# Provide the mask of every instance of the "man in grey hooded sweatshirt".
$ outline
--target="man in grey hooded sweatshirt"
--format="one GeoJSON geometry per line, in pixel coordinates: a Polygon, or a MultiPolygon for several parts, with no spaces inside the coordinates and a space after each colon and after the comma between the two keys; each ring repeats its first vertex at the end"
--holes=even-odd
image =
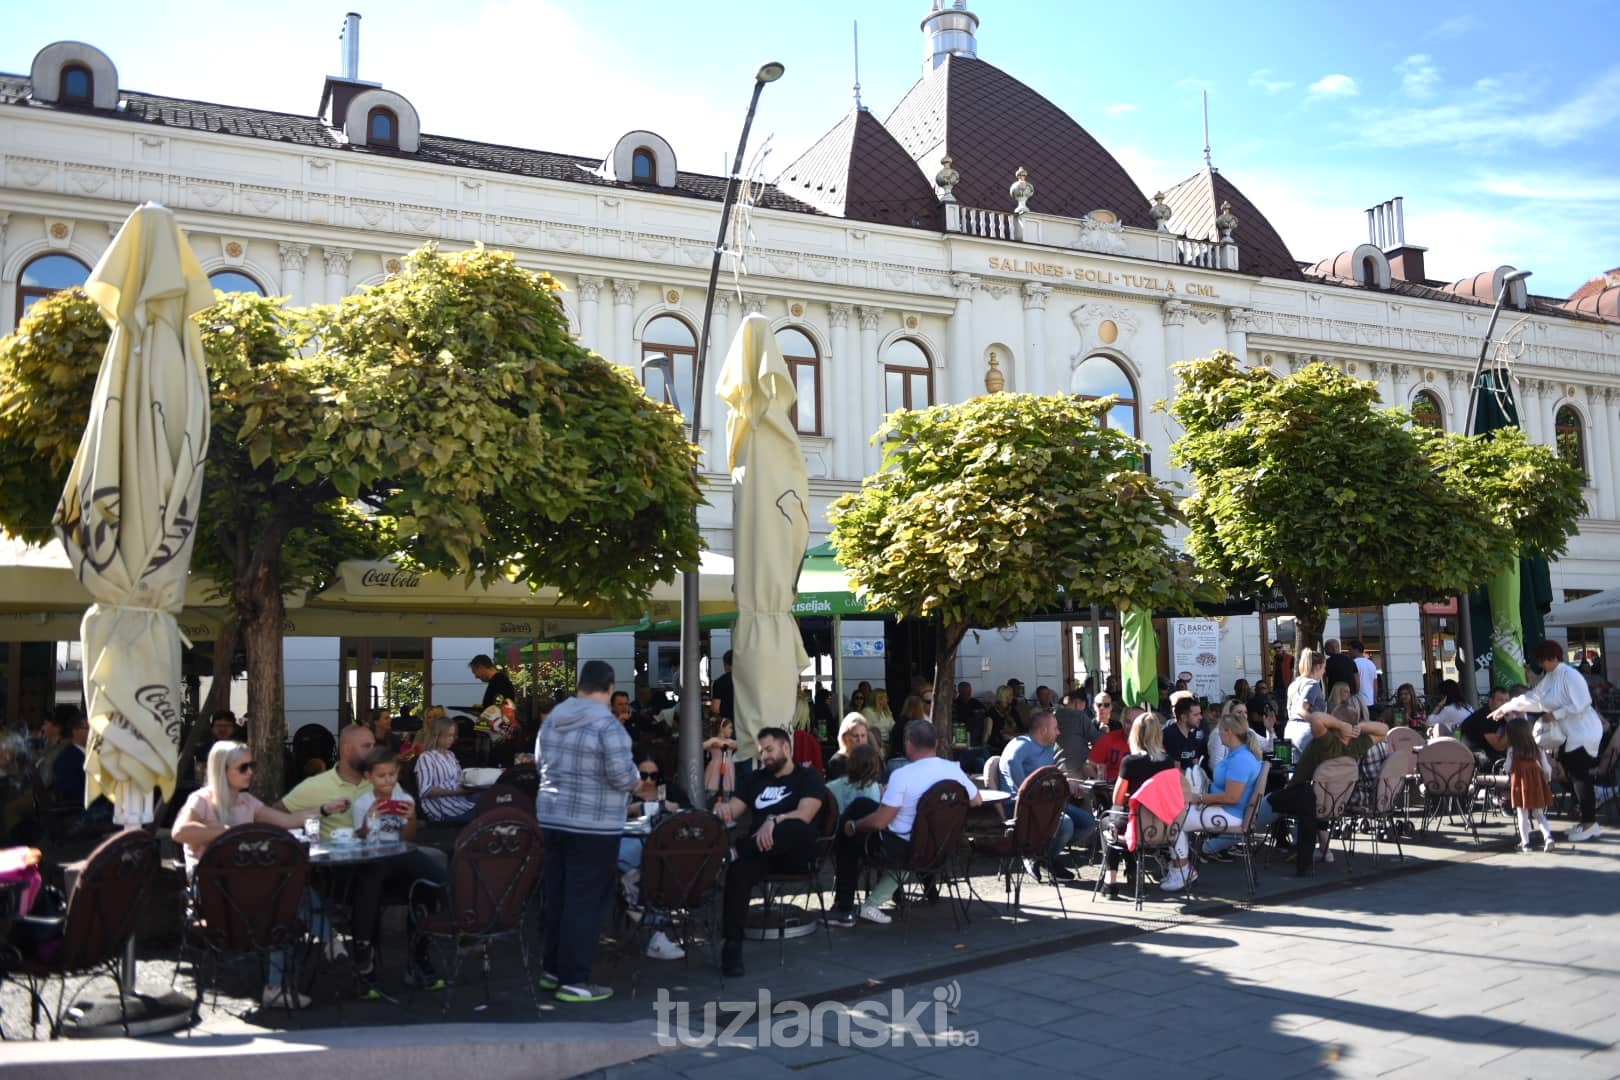
{"type": "Polygon", "coordinates": [[[615,683],[615,670],[604,661],[592,660],[581,666],[576,696],[557,705],[545,719],[540,735],[540,780],[535,809],[545,837],[542,989],[556,990],[559,1002],[595,1002],[611,996],[611,988],[590,983],[598,935],[606,912],[610,910],[617,873],[617,859],[629,794],[639,780],[631,740],[608,706],[615,683]]]}

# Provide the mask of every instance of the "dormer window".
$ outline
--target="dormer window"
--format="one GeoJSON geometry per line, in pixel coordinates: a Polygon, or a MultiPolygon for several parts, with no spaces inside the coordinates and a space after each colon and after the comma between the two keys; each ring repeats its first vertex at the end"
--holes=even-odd
{"type": "Polygon", "coordinates": [[[398,149],[398,120],[396,114],[390,109],[380,107],[370,110],[367,121],[367,146],[398,149]]]}
{"type": "Polygon", "coordinates": [[[656,173],[656,158],[652,151],[643,147],[635,150],[632,159],[632,182],[640,184],[650,184],[654,182],[656,173]]]}
{"type": "Polygon", "coordinates": [[[94,78],[89,69],[81,64],[72,64],[63,67],[60,79],[59,101],[64,104],[88,106],[94,102],[94,78]]]}

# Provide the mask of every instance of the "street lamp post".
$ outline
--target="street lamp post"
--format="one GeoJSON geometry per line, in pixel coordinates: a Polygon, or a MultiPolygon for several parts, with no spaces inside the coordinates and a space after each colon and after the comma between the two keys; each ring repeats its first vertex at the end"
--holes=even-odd
{"type": "MultiPolygon", "coordinates": [[[[683,572],[681,602],[679,732],[680,771],[688,791],[703,792],[704,763],[699,666],[700,634],[700,598],[698,570],[683,572]]],[[[750,102],[727,180],[719,226],[712,259],[696,357],[693,367],[693,388],[690,420],[693,443],[701,442],[704,371],[709,348],[716,289],[731,216],[737,195],[749,132],[764,85],[778,80],[786,70],[781,63],[771,62],[758,67],[750,102]]]]}
{"type": "MultiPolygon", "coordinates": [[[[1464,419],[1464,434],[1470,436],[1475,434],[1477,402],[1480,384],[1483,377],[1493,333],[1503,305],[1512,285],[1529,277],[1532,272],[1528,270],[1514,270],[1504,276],[1499,287],[1492,313],[1484,335],[1471,382],[1466,415],[1464,419]]],[[[1458,597],[1458,644],[1463,663],[1458,666],[1465,675],[1460,683],[1465,704],[1472,707],[1477,703],[1477,676],[1475,651],[1472,632],[1471,589],[1464,589],[1458,597]]]]}

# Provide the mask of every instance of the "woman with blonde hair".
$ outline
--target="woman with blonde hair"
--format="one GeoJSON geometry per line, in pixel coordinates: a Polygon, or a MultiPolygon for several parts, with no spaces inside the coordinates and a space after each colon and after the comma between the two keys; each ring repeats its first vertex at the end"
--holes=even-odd
{"type": "Polygon", "coordinates": [[[1162,721],[1152,710],[1141,713],[1132,723],[1128,738],[1130,753],[1121,762],[1119,774],[1113,791],[1112,808],[1109,812],[1113,835],[1118,841],[1105,844],[1105,862],[1107,895],[1111,899],[1120,899],[1118,873],[1122,860],[1128,875],[1134,873],[1136,855],[1123,846],[1123,837],[1131,793],[1159,772],[1175,768],[1175,762],[1168,758],[1163,750],[1162,721]]]}
{"type": "Polygon", "coordinates": [[[864,716],[858,712],[849,712],[842,719],[837,734],[839,749],[827,762],[826,776],[829,781],[839,779],[847,774],[849,760],[857,746],[870,744],[870,732],[864,716]]]}
{"type": "Polygon", "coordinates": [[[1336,682],[1331,686],[1327,695],[1328,711],[1336,718],[1353,726],[1365,723],[1371,719],[1364,700],[1353,690],[1348,683],[1336,682]]]}
{"type": "Polygon", "coordinates": [[[1019,734],[1016,713],[1016,693],[1010,685],[1003,684],[997,688],[992,704],[987,709],[987,732],[985,744],[986,752],[991,755],[999,754],[1011,740],[1019,734]]]}
{"type": "Polygon", "coordinates": [[[876,687],[872,692],[869,704],[860,711],[866,720],[875,744],[879,747],[880,753],[888,746],[891,732],[895,725],[895,718],[890,706],[889,695],[886,689],[876,687]]]}
{"type": "Polygon", "coordinates": [[[475,802],[461,793],[461,766],[452,749],[457,737],[457,722],[436,707],[425,714],[423,742],[425,749],[416,758],[416,778],[419,794],[419,805],[426,816],[436,822],[463,823],[472,821],[475,802]]]}
{"type": "MultiPolygon", "coordinates": [[[[206,761],[206,783],[190,795],[177,814],[171,830],[171,838],[182,846],[188,880],[194,872],[197,862],[208,845],[234,826],[257,822],[303,832],[305,817],[268,807],[248,790],[257,767],[250,746],[224,739],[212,745],[206,761]]],[[[262,1001],[268,1007],[306,1008],[312,999],[285,984],[286,955],[280,950],[271,953],[262,1001]]],[[[331,939],[331,928],[310,894],[306,892],[302,913],[315,936],[331,939]]],[[[348,800],[340,797],[318,807],[320,814],[341,813],[348,809],[348,800]]]]}
{"type": "Polygon", "coordinates": [[[1187,835],[1192,832],[1225,831],[1241,824],[1256,784],[1261,782],[1263,771],[1259,738],[1248,729],[1247,722],[1231,715],[1222,717],[1217,726],[1217,736],[1227,749],[1226,756],[1215,769],[1208,792],[1190,794],[1180,833],[1176,841],[1170,869],[1160,886],[1166,891],[1178,891],[1197,879],[1197,872],[1189,864],[1187,835]]]}
{"type": "MultiPolygon", "coordinates": [[[[1269,747],[1264,736],[1254,732],[1249,723],[1248,705],[1234,694],[1223,702],[1217,721],[1225,720],[1230,717],[1240,721],[1245,729],[1254,734],[1260,745],[1257,756],[1261,756],[1269,747]]],[[[1226,745],[1217,738],[1211,738],[1208,745],[1207,764],[1212,773],[1228,753],[1226,745]]]]}
{"type": "Polygon", "coordinates": [[[1296,753],[1302,753],[1311,740],[1325,733],[1330,716],[1320,680],[1325,666],[1325,656],[1308,647],[1299,652],[1297,664],[1298,675],[1289,686],[1287,692],[1287,721],[1284,731],[1284,738],[1292,744],[1296,753]]]}

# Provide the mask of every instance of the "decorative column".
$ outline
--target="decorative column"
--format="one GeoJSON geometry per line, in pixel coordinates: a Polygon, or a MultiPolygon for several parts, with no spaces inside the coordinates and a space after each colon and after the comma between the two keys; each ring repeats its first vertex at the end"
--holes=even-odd
{"type": "Polygon", "coordinates": [[[1543,395],[1544,385],[1540,379],[1527,378],[1517,381],[1516,398],[1521,426],[1534,444],[1551,445],[1554,441],[1549,435],[1550,430],[1543,412],[1546,404],[1543,395]]]}
{"type": "Polygon", "coordinates": [[[694,435],[694,441],[707,446],[708,467],[710,471],[726,472],[726,428],[724,407],[716,397],[718,375],[724,364],[734,331],[729,322],[729,313],[734,298],[731,293],[719,287],[715,296],[711,320],[710,347],[705,369],[702,391],[704,398],[703,414],[710,426],[707,443],[699,436],[694,435]]]}
{"type": "Polygon", "coordinates": [[[886,413],[885,384],[884,375],[878,352],[879,324],[884,309],[876,307],[858,306],[855,310],[859,323],[861,344],[860,353],[862,399],[856,420],[861,430],[858,442],[863,447],[861,476],[876,473],[881,463],[881,448],[867,443],[886,413]]]}
{"type": "Polygon", "coordinates": [[[1414,371],[1409,365],[1397,362],[1387,364],[1393,397],[1389,404],[1403,408],[1410,408],[1409,399],[1414,371]]]}
{"type": "Polygon", "coordinates": [[[580,275],[577,280],[579,303],[580,342],[588,349],[601,353],[601,333],[599,307],[599,294],[605,280],[598,276],[580,275]]]}
{"type": "Polygon", "coordinates": [[[1052,291],[1051,287],[1030,281],[1023,286],[1024,330],[1025,359],[1021,369],[1028,373],[1021,390],[1036,393],[1048,393],[1051,389],[1050,373],[1045,370],[1044,347],[1044,313],[1047,300],[1052,291]]]}
{"type": "Polygon", "coordinates": [[[279,249],[282,270],[280,292],[289,297],[290,303],[296,307],[306,304],[304,285],[305,264],[309,251],[309,244],[281,243],[279,249]]]}
{"type": "Polygon", "coordinates": [[[354,250],[343,248],[322,248],[325,271],[325,293],[327,303],[336,304],[349,293],[349,270],[354,250]]]}
{"type": "MultiPolygon", "coordinates": [[[[1227,349],[1242,363],[1246,363],[1248,358],[1246,334],[1254,327],[1254,319],[1252,311],[1242,308],[1233,308],[1228,310],[1226,316],[1227,338],[1227,349]]],[[[1168,358],[1170,363],[1174,363],[1186,358],[1173,355],[1168,358]]]]}
{"type": "Polygon", "coordinates": [[[1164,301],[1162,305],[1162,317],[1165,361],[1166,365],[1174,364],[1187,359],[1184,352],[1184,332],[1185,320],[1192,310],[1192,306],[1187,302],[1172,298],[1164,301]]]}
{"type": "MultiPolygon", "coordinates": [[[[1605,480],[1611,488],[1620,485],[1620,431],[1616,431],[1616,414],[1620,401],[1620,389],[1604,387],[1601,396],[1601,413],[1593,417],[1594,426],[1601,426],[1610,432],[1609,443],[1610,453],[1605,480]]],[[[1611,498],[1611,519],[1620,518],[1620,491],[1615,491],[1611,498]]]]}
{"type": "Polygon", "coordinates": [[[1612,457],[1613,430],[1607,421],[1609,388],[1588,386],[1586,390],[1587,414],[1591,445],[1587,453],[1588,485],[1595,489],[1594,515],[1603,520],[1612,520],[1616,517],[1615,492],[1616,476],[1605,467],[1612,457]]]}
{"type": "Polygon", "coordinates": [[[1457,431],[1466,431],[1469,423],[1468,407],[1471,372],[1448,370],[1442,374],[1449,392],[1453,414],[1459,418],[1457,431]]]}
{"type": "Polygon", "coordinates": [[[978,393],[974,385],[975,359],[973,316],[973,298],[979,284],[978,278],[965,272],[952,275],[951,282],[956,298],[956,306],[950,320],[951,354],[949,361],[949,401],[957,403],[964,402],[978,393]]]}
{"type": "Polygon", "coordinates": [[[612,278],[611,283],[614,301],[614,359],[618,362],[638,369],[639,378],[639,358],[633,354],[633,306],[639,290],[640,281],[630,279],[612,278]]]}
{"type": "Polygon", "coordinates": [[[1369,361],[1366,365],[1368,380],[1374,382],[1377,387],[1380,400],[1385,406],[1391,406],[1399,404],[1393,400],[1390,376],[1390,363],[1381,361],[1369,361]]]}
{"type": "Polygon", "coordinates": [[[828,306],[832,354],[823,361],[821,372],[823,397],[827,407],[830,434],[834,441],[835,479],[856,480],[862,476],[860,448],[862,444],[859,419],[861,412],[859,408],[832,408],[833,401],[860,402],[860,365],[850,343],[849,321],[852,305],[832,302],[828,306]]]}

